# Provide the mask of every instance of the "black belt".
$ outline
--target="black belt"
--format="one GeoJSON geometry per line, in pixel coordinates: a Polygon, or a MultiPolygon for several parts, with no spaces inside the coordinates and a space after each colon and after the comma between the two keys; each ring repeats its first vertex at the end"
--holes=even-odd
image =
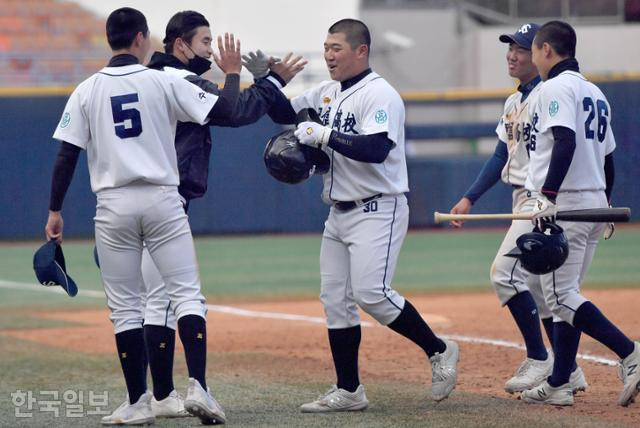
{"type": "Polygon", "coordinates": [[[361,206],[369,202],[382,196],[382,193],[380,193],[358,201],[339,201],[334,203],[333,206],[337,209],[341,211],[348,211],[353,209],[359,206],[361,206]]]}
{"type": "Polygon", "coordinates": [[[521,185],[511,184],[512,187],[517,190],[524,188],[525,187],[521,185]]]}

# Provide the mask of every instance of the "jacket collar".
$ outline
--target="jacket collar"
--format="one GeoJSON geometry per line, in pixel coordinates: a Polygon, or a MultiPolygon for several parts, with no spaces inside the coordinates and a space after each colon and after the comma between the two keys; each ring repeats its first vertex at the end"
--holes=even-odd
{"type": "Polygon", "coordinates": [[[187,65],[181,62],[178,58],[173,55],[160,52],[154,52],[148,65],[149,68],[159,70],[165,67],[170,67],[178,69],[186,69],[187,65]]]}
{"type": "Polygon", "coordinates": [[[579,66],[578,61],[574,58],[567,58],[554,65],[551,69],[548,74],[548,79],[554,78],[564,71],[572,71],[579,72],[579,66]]]}
{"type": "Polygon", "coordinates": [[[133,55],[129,54],[120,54],[112,57],[108,63],[107,67],[118,67],[130,65],[137,64],[139,63],[138,59],[133,55]]]}

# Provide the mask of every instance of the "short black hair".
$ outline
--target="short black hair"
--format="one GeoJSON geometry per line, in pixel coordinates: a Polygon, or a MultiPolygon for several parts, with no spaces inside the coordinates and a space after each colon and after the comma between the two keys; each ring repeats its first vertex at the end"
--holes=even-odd
{"type": "Polygon", "coordinates": [[[165,37],[163,41],[165,53],[171,53],[176,39],[181,38],[190,44],[195,35],[198,27],[205,26],[210,28],[210,25],[206,18],[201,14],[195,11],[188,10],[179,12],[172,16],[167,25],[165,32],[165,37]]]}
{"type": "Polygon", "coordinates": [[[562,57],[575,57],[577,39],[575,31],[571,25],[562,21],[551,21],[544,24],[538,31],[534,39],[534,42],[539,49],[545,42],[552,46],[552,47],[557,54],[562,57]]]}
{"type": "Polygon", "coordinates": [[[146,38],[149,32],[147,22],[145,16],[138,10],[128,7],[124,7],[115,10],[109,16],[106,22],[106,31],[108,43],[113,50],[125,49],[131,47],[138,33],[142,33],[146,38]]]}
{"type": "Polygon", "coordinates": [[[342,19],[333,24],[328,31],[330,34],[339,33],[344,33],[346,37],[346,41],[348,42],[352,49],[354,49],[363,44],[370,48],[371,42],[371,36],[368,27],[361,21],[354,19],[342,19]]]}

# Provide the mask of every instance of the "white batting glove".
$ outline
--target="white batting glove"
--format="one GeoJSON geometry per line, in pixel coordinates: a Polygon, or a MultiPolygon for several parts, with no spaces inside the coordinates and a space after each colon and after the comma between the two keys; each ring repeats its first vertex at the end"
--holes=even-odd
{"type": "Polygon", "coordinates": [[[255,79],[259,79],[264,77],[268,75],[269,71],[270,63],[271,58],[258,49],[257,52],[249,52],[248,55],[242,55],[242,63],[247,70],[252,74],[255,79]]]}
{"type": "Polygon", "coordinates": [[[299,123],[294,134],[298,139],[301,144],[303,144],[320,148],[328,144],[331,133],[331,129],[315,122],[307,121],[299,123]]]}
{"type": "Polygon", "coordinates": [[[542,223],[554,223],[557,212],[557,207],[555,203],[551,201],[544,195],[540,195],[537,199],[534,206],[533,212],[532,223],[542,229],[542,223]]]}
{"type": "Polygon", "coordinates": [[[605,240],[606,240],[610,239],[613,235],[615,231],[615,224],[613,223],[607,223],[605,227],[603,236],[605,240]]]}

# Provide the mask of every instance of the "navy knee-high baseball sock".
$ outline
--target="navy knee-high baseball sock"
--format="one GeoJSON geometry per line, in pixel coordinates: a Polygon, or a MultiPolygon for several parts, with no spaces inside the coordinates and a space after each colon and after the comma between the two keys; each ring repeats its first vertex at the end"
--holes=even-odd
{"type": "Polygon", "coordinates": [[[581,331],[565,322],[556,322],[554,325],[554,364],[552,374],[548,381],[551,386],[556,387],[560,386],[568,382],[575,363],[575,358],[577,353],[581,331]]]}
{"type": "Polygon", "coordinates": [[[175,330],[164,326],[150,325],[144,325],[144,334],[148,357],[153,383],[153,392],[154,396],[158,401],[167,397],[174,389],[172,373],[173,369],[175,341],[175,330]]]}
{"type": "Polygon", "coordinates": [[[553,349],[554,332],[554,328],[553,317],[551,317],[547,318],[541,319],[541,321],[552,349],[553,349]]]}
{"type": "MultiPolygon", "coordinates": [[[[555,354],[554,342],[553,344],[554,338],[554,326],[553,317],[549,317],[541,320],[545,330],[551,346],[555,354]]],[[[574,362],[571,370],[572,372],[576,370],[578,366],[577,367],[577,363],[574,359],[574,362]]]]}
{"type": "Polygon", "coordinates": [[[130,404],[136,403],[139,399],[141,395],[145,393],[147,388],[146,381],[146,368],[145,364],[146,358],[146,353],[144,343],[143,328],[138,328],[118,333],[115,336],[118,354],[126,384],[129,397],[130,404]]]}
{"type": "Polygon", "coordinates": [[[574,326],[578,328],[588,335],[602,343],[618,355],[619,358],[623,359],[633,352],[634,348],[634,343],[606,318],[596,306],[588,300],[579,307],[574,316],[574,326]]]}
{"type": "Polygon", "coordinates": [[[506,304],[510,311],[524,339],[528,358],[542,361],[547,359],[548,355],[542,337],[537,307],[533,298],[529,291],[524,291],[512,297],[506,304]]]}
{"type": "Polygon", "coordinates": [[[189,377],[198,380],[204,390],[208,389],[205,381],[206,361],[206,346],[207,342],[206,331],[206,322],[203,317],[196,315],[188,315],[181,317],[178,321],[178,325],[179,335],[184,348],[189,377]]]}
{"type": "Polygon", "coordinates": [[[361,339],[361,328],[359,325],[353,327],[338,329],[328,329],[329,340],[337,378],[337,387],[354,393],[360,384],[358,372],[358,352],[361,339]]]}
{"type": "Polygon", "coordinates": [[[396,332],[408,338],[422,348],[430,358],[437,353],[441,353],[445,351],[446,345],[442,340],[438,338],[426,323],[411,303],[405,299],[405,304],[399,316],[387,326],[396,332]]]}

